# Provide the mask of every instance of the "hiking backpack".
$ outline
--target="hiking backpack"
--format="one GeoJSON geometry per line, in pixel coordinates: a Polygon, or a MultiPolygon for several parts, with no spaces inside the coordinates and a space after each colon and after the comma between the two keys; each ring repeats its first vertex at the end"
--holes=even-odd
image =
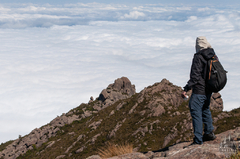
{"type": "Polygon", "coordinates": [[[212,58],[207,61],[207,71],[206,86],[208,91],[216,93],[223,89],[227,82],[227,71],[225,70],[224,69],[219,60],[217,56],[215,54],[212,58]]]}

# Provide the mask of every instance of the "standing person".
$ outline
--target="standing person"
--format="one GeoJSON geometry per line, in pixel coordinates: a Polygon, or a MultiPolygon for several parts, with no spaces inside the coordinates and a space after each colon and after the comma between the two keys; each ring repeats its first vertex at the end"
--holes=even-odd
{"type": "Polygon", "coordinates": [[[202,144],[204,140],[205,141],[214,140],[216,137],[213,132],[212,117],[211,112],[209,108],[212,92],[208,91],[207,86],[206,88],[205,82],[207,67],[207,60],[211,58],[215,55],[215,53],[213,49],[205,37],[201,36],[196,38],[196,52],[194,55],[191,68],[190,75],[190,80],[189,80],[184,88],[184,90],[181,95],[184,98],[186,98],[186,92],[192,89],[192,93],[191,97],[189,101],[189,107],[192,118],[193,127],[194,131],[194,135],[195,135],[193,143],[190,145],[197,144],[202,144]],[[203,129],[203,122],[204,124],[204,135],[202,135],[203,129]]]}

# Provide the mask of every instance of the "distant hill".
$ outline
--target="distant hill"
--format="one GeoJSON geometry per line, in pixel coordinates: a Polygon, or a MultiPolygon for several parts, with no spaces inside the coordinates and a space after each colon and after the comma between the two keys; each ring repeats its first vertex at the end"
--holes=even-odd
{"type": "MultiPolygon", "coordinates": [[[[169,151],[168,146],[179,144],[182,150],[184,143],[192,141],[193,135],[192,121],[188,107],[188,101],[184,101],[180,96],[182,90],[181,87],[174,85],[166,79],[145,88],[139,93],[135,93],[135,86],[131,84],[130,79],[123,77],[116,80],[100,93],[99,97],[94,100],[92,96],[88,104],[84,103],[77,107],[71,110],[67,113],[57,117],[48,124],[33,130],[27,135],[13,141],[10,141],[0,146],[0,157],[8,159],[13,159],[17,158],[24,159],[52,159],[69,158],[82,159],[97,154],[99,148],[104,147],[108,141],[115,144],[130,143],[134,145],[134,151],[139,152],[152,152],[154,157],[154,152],[161,152],[162,157],[166,156],[169,151]]],[[[239,126],[240,116],[239,118],[240,110],[236,109],[229,112],[223,112],[223,104],[220,93],[215,93],[212,97],[210,106],[212,111],[215,133],[219,134],[231,129],[235,129],[239,126]]],[[[219,137],[219,144],[222,142],[219,137]]],[[[239,137],[235,133],[235,138],[239,137]]],[[[187,93],[190,97],[191,92],[187,93]]]]}

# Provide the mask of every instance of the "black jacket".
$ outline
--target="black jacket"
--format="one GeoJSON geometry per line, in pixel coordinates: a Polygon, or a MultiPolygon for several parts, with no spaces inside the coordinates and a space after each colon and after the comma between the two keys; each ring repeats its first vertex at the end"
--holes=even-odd
{"type": "Polygon", "coordinates": [[[211,48],[207,48],[209,49],[204,49],[200,51],[197,53],[195,53],[193,58],[190,75],[190,80],[188,81],[186,86],[184,87],[184,91],[186,92],[192,89],[193,93],[196,94],[200,94],[205,95],[207,92],[208,94],[207,89],[205,85],[206,74],[207,68],[207,60],[211,59],[215,54],[214,50],[211,48]]]}

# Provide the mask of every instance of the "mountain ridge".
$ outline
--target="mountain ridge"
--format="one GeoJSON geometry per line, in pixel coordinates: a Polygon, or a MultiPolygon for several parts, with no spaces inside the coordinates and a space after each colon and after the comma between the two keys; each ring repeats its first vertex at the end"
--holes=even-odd
{"type": "MultiPolygon", "coordinates": [[[[16,140],[6,146],[0,153],[1,158],[46,158],[86,158],[97,153],[98,149],[110,141],[116,144],[123,142],[133,143],[135,151],[141,152],[158,150],[171,145],[185,141],[189,141],[193,136],[191,118],[188,108],[188,101],[184,101],[180,96],[182,88],[174,85],[166,79],[145,88],[140,92],[136,94],[135,87],[126,76],[117,79],[100,93],[99,97],[94,100],[92,97],[88,103],[83,103],[79,106],[60,116],[54,119],[48,124],[34,130],[29,134],[16,140]]],[[[220,93],[213,95],[211,101],[211,108],[216,132],[220,133],[238,126],[239,118],[233,119],[232,125],[224,125],[224,121],[235,116],[233,115],[239,113],[237,108],[234,113],[227,112],[223,112],[223,105],[220,93]]],[[[192,92],[188,92],[189,97],[192,92]]]]}

